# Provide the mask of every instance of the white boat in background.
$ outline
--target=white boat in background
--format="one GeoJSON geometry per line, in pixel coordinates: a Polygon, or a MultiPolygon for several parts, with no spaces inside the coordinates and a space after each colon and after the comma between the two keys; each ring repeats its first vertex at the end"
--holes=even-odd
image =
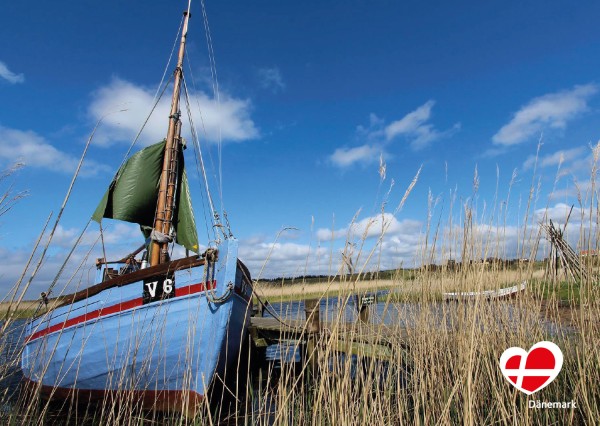
{"type": "Polygon", "coordinates": [[[457,292],[443,293],[443,297],[444,301],[453,301],[466,300],[480,298],[491,300],[504,299],[508,299],[514,297],[523,292],[524,292],[527,286],[527,281],[523,281],[522,283],[509,287],[503,288],[496,290],[489,290],[477,292],[457,292]]]}

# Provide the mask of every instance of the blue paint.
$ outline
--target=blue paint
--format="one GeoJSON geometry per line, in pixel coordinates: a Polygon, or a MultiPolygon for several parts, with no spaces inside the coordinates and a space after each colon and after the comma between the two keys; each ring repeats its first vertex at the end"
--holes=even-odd
{"type": "MultiPolygon", "coordinates": [[[[245,337],[250,313],[249,302],[234,292],[224,303],[212,303],[213,298],[226,295],[230,282],[249,299],[251,295],[251,286],[244,286],[238,264],[236,240],[228,240],[219,245],[219,256],[215,268],[216,289],[162,300],[86,321],[27,342],[22,357],[22,369],[25,377],[43,385],[74,389],[97,390],[190,390],[205,396],[215,374],[224,375],[226,368],[231,367],[238,356],[241,343],[245,337]]],[[[112,288],[71,305],[55,309],[45,316],[36,319],[27,326],[27,335],[101,308],[129,302],[142,296],[143,280],[120,287],[112,288]]],[[[204,281],[204,266],[175,272],[175,281],[177,289],[204,281]]]]}

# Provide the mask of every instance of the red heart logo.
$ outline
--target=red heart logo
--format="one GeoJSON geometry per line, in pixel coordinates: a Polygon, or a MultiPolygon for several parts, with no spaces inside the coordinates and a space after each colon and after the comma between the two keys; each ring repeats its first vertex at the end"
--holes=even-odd
{"type": "Polygon", "coordinates": [[[500,367],[503,375],[511,384],[521,391],[529,395],[549,385],[557,376],[562,368],[563,360],[563,355],[560,349],[556,344],[546,341],[541,341],[530,348],[529,353],[519,347],[512,347],[508,349],[501,355],[500,362],[500,367]]]}

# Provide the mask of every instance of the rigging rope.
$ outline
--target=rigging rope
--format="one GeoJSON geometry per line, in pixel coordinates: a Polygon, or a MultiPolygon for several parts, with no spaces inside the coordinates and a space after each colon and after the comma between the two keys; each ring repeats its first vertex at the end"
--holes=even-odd
{"type": "MultiPolygon", "coordinates": [[[[216,63],[208,19],[205,4],[205,0],[201,0],[201,5],[207,43],[210,67],[213,81],[213,89],[214,97],[218,107],[220,108],[220,96],[218,78],[217,74],[216,63]]],[[[221,213],[224,209],[223,202],[222,162],[222,138],[221,127],[219,126],[218,148],[219,174],[219,192],[221,204],[221,213]]]]}
{"type": "MultiPolygon", "coordinates": [[[[220,185],[219,178],[216,173],[217,167],[216,169],[215,164],[210,148],[207,151],[215,182],[217,185],[219,194],[222,194],[222,190],[219,185],[220,185]]],[[[198,96],[195,97],[195,98],[198,111],[200,118],[203,133],[206,140],[210,140],[209,139],[205,124],[204,117],[198,96]]],[[[186,51],[187,62],[190,78],[191,76],[192,87],[195,93],[199,92],[196,86],[195,79],[191,65],[190,54],[186,51]]],[[[213,214],[214,210],[210,213],[213,214]]]]}
{"type": "MultiPolygon", "coordinates": [[[[210,190],[207,176],[201,149],[193,120],[189,99],[189,94],[187,86],[186,79],[183,79],[184,97],[189,123],[190,121],[190,130],[193,144],[196,155],[195,157],[197,170],[199,174],[201,174],[205,184],[205,190],[207,195],[207,199],[211,213],[215,212],[214,204],[210,190]]],[[[215,240],[217,239],[216,230],[217,225],[214,220],[214,215],[210,220],[213,226],[213,236],[215,240]]],[[[208,220],[206,220],[206,213],[204,210],[205,220],[205,224],[207,227],[207,234],[210,239],[210,232],[208,229],[208,220]]]]}
{"type": "MultiPolygon", "coordinates": [[[[184,21],[184,17],[182,17],[179,28],[176,35],[171,51],[160,82],[154,95],[153,102],[156,101],[158,95],[161,87],[163,84],[168,71],[170,69],[170,65],[179,39],[179,35],[181,32],[184,21]]],[[[189,5],[188,7],[188,13],[189,11],[189,5]]]]}
{"type": "Polygon", "coordinates": [[[169,85],[173,77],[172,75],[169,80],[164,86],[158,98],[153,105],[151,110],[142,125],[129,147],[119,167],[119,169],[124,165],[128,158],[131,152],[138,140],[141,134],[161,99],[166,89],[169,85]]]}
{"type": "MultiPolygon", "coordinates": [[[[161,99],[174,76],[172,75],[167,82],[163,85],[164,81],[172,60],[182,28],[184,20],[182,17],[171,51],[160,82],[155,93],[153,101],[154,102],[152,107],[141,127],[134,138],[127,151],[120,165],[119,170],[124,165],[140,136],[161,99]],[[162,91],[160,90],[162,85],[162,91]]],[[[188,4],[188,14],[189,12],[189,8],[190,4],[188,4]]]]}
{"type": "MultiPolygon", "coordinates": [[[[118,169],[119,171],[124,165],[129,157],[131,152],[135,146],[147,124],[159,103],[174,77],[173,74],[165,84],[165,77],[170,67],[175,49],[183,26],[184,18],[182,17],[173,45],[160,82],[157,87],[153,100],[153,104],[151,109],[128,148],[118,169]]],[[[104,258],[107,258],[104,250],[104,242],[102,238],[102,243],[104,258]]],[[[100,223],[100,231],[102,236],[102,227],[100,223]]],[[[189,12],[189,3],[188,5],[188,14],[189,12]]]]}

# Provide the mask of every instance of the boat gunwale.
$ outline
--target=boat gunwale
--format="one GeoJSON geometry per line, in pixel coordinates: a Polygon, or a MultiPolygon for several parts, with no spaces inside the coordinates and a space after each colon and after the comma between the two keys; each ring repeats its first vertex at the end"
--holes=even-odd
{"type": "Polygon", "coordinates": [[[57,297],[58,304],[52,310],[72,304],[98,294],[105,290],[116,287],[120,287],[151,276],[160,275],[184,269],[201,266],[206,264],[206,259],[202,256],[192,256],[175,260],[122,275],[100,283],[91,286],[87,288],[71,294],[57,297]]]}

